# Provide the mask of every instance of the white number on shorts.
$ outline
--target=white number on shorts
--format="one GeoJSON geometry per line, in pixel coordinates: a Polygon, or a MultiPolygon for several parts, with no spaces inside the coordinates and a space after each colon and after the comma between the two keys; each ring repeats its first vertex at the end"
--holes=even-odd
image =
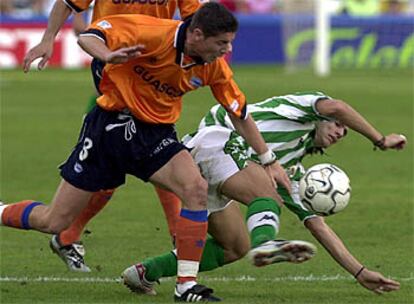
{"type": "Polygon", "coordinates": [[[80,161],[84,161],[88,156],[88,150],[92,148],[93,147],[93,143],[91,139],[87,137],[85,137],[82,150],[81,151],[79,154],[79,159],[80,161]]]}

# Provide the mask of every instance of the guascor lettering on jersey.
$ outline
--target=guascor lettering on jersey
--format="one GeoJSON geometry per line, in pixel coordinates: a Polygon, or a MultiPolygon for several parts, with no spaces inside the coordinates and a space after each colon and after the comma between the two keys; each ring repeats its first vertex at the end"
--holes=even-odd
{"type": "Polygon", "coordinates": [[[178,97],[184,95],[184,92],[180,91],[179,89],[175,88],[167,83],[164,83],[160,81],[161,80],[155,78],[155,76],[150,74],[144,67],[137,65],[134,67],[134,71],[146,82],[150,85],[152,85],[158,92],[167,94],[168,96],[173,97],[178,97]]]}
{"type": "Polygon", "coordinates": [[[169,0],[112,0],[113,4],[151,4],[156,5],[154,4],[161,5],[167,5],[169,0]]]}

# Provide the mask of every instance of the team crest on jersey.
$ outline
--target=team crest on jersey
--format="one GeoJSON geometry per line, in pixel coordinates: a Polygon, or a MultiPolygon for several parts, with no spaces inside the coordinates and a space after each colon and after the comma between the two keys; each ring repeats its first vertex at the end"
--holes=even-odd
{"type": "Polygon", "coordinates": [[[200,78],[196,77],[192,77],[189,82],[190,82],[191,85],[197,88],[202,86],[203,84],[202,80],[200,78]]]}
{"type": "Polygon", "coordinates": [[[98,24],[97,22],[97,26],[102,28],[103,29],[107,29],[112,28],[112,26],[108,21],[104,20],[100,21],[98,24]]]}
{"type": "Polygon", "coordinates": [[[232,111],[235,112],[239,109],[239,102],[237,100],[233,100],[233,102],[229,105],[231,106],[229,106],[232,111]]]}

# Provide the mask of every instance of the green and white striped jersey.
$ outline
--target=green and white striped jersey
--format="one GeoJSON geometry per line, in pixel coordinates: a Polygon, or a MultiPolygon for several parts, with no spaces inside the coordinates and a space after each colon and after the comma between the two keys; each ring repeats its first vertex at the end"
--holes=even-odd
{"type": "MultiPolygon", "coordinates": [[[[249,104],[247,108],[269,148],[273,150],[282,166],[287,168],[300,162],[305,154],[307,149],[313,146],[313,140],[316,123],[323,120],[330,120],[330,118],[320,115],[316,109],[315,105],[318,100],[331,98],[320,92],[302,92],[289,95],[281,96],[276,96],[254,104],[249,104]]],[[[199,130],[205,127],[219,125],[234,130],[234,128],[225,109],[219,105],[215,105],[202,120],[199,126],[199,130]]],[[[236,133],[230,140],[237,140],[238,145],[243,144],[247,146],[243,138],[236,133]]],[[[248,155],[257,160],[257,156],[252,148],[248,148],[248,155]]]]}

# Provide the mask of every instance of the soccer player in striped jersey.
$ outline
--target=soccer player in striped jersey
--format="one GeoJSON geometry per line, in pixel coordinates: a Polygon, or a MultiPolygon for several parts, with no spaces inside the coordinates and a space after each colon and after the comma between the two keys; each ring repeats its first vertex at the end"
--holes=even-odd
{"type": "MultiPolygon", "coordinates": [[[[304,171],[301,161],[306,155],[323,150],[336,143],[345,136],[349,128],[361,134],[370,140],[376,148],[383,150],[392,149],[402,149],[406,143],[405,137],[397,134],[383,135],[378,131],[361,115],[345,102],[333,99],[320,92],[306,92],[270,98],[247,107],[268,146],[276,155],[280,162],[289,174],[292,184],[292,191],[290,195],[282,186],[277,188],[287,208],[294,212],[304,225],[342,267],[357,279],[362,286],[379,294],[399,289],[399,283],[367,268],[352,255],[341,240],[325,222],[323,217],[318,216],[304,206],[299,199],[298,182],[304,171]]],[[[276,209],[257,210],[254,204],[249,204],[246,217],[248,233],[238,206],[231,199],[244,203],[250,190],[261,183],[252,175],[248,176],[248,170],[255,166],[258,159],[257,155],[237,132],[223,107],[218,105],[213,107],[202,120],[197,131],[184,137],[183,143],[190,149],[193,157],[209,184],[208,208],[209,212],[209,232],[213,238],[207,240],[200,266],[200,271],[208,271],[240,259],[248,252],[253,263],[257,266],[267,265],[273,262],[273,255],[267,252],[269,242],[263,244],[263,239],[271,241],[274,236],[270,227],[278,228],[278,213],[276,209]],[[249,243],[248,231],[251,239],[249,243]]],[[[161,277],[174,275],[176,270],[175,253],[170,252],[144,261],[128,268],[123,273],[124,281],[131,290],[140,293],[149,293],[155,281],[161,277]]]]}
{"type": "MultiPolygon", "coordinates": [[[[100,86],[102,94],[97,101],[97,105],[85,118],[78,142],[67,160],[61,167],[62,181],[51,204],[47,206],[42,203],[31,200],[0,206],[0,225],[21,229],[31,229],[53,234],[65,230],[87,205],[93,194],[101,189],[112,189],[124,184],[127,173],[175,192],[182,200],[182,207],[176,229],[176,241],[178,261],[177,280],[174,297],[178,301],[217,301],[210,288],[197,284],[196,279],[207,233],[207,185],[187,150],[177,139],[174,126],[180,115],[183,95],[202,86],[209,86],[218,102],[226,108],[236,129],[257,152],[262,166],[257,166],[257,177],[264,182],[255,189],[254,198],[262,197],[265,204],[275,206],[281,203],[281,199],[272,185],[276,182],[290,190],[289,178],[263,140],[252,118],[246,111],[246,99],[233,79],[231,70],[222,57],[230,50],[238,27],[237,19],[219,3],[205,3],[193,16],[184,22],[139,15],[112,15],[96,21],[79,37],[79,44],[87,53],[105,63],[100,86]]],[[[301,247],[293,245],[289,247],[291,251],[301,247]]]]}
{"type": "MultiPolygon", "coordinates": [[[[53,53],[53,44],[57,34],[70,14],[74,14],[73,24],[74,30],[78,34],[86,29],[86,24],[81,13],[87,11],[91,4],[93,4],[92,22],[106,16],[120,14],[142,14],[159,18],[172,19],[178,9],[181,19],[186,19],[196,11],[204,1],[196,0],[185,0],[137,1],[131,2],[100,0],[57,0],[50,14],[48,26],[40,43],[29,50],[25,57],[23,65],[24,72],[28,72],[34,60],[41,58],[37,69],[42,70],[53,53]]],[[[90,268],[86,265],[84,260],[85,250],[82,243],[80,242],[82,233],[87,223],[106,206],[116,189],[103,189],[93,194],[89,203],[69,227],[57,235],[53,236],[50,242],[50,247],[66,264],[71,271],[89,272],[90,268]]],[[[175,236],[175,224],[178,218],[180,210],[180,205],[167,204],[163,206],[171,236],[175,236]]],[[[102,73],[103,64],[94,59],[92,72],[97,92],[99,92],[99,83],[101,79],[96,76],[102,73]]],[[[88,113],[96,104],[97,95],[94,95],[89,102],[87,109],[88,113]]],[[[157,194],[162,197],[168,198],[169,193],[160,188],[156,188],[157,194]]]]}

